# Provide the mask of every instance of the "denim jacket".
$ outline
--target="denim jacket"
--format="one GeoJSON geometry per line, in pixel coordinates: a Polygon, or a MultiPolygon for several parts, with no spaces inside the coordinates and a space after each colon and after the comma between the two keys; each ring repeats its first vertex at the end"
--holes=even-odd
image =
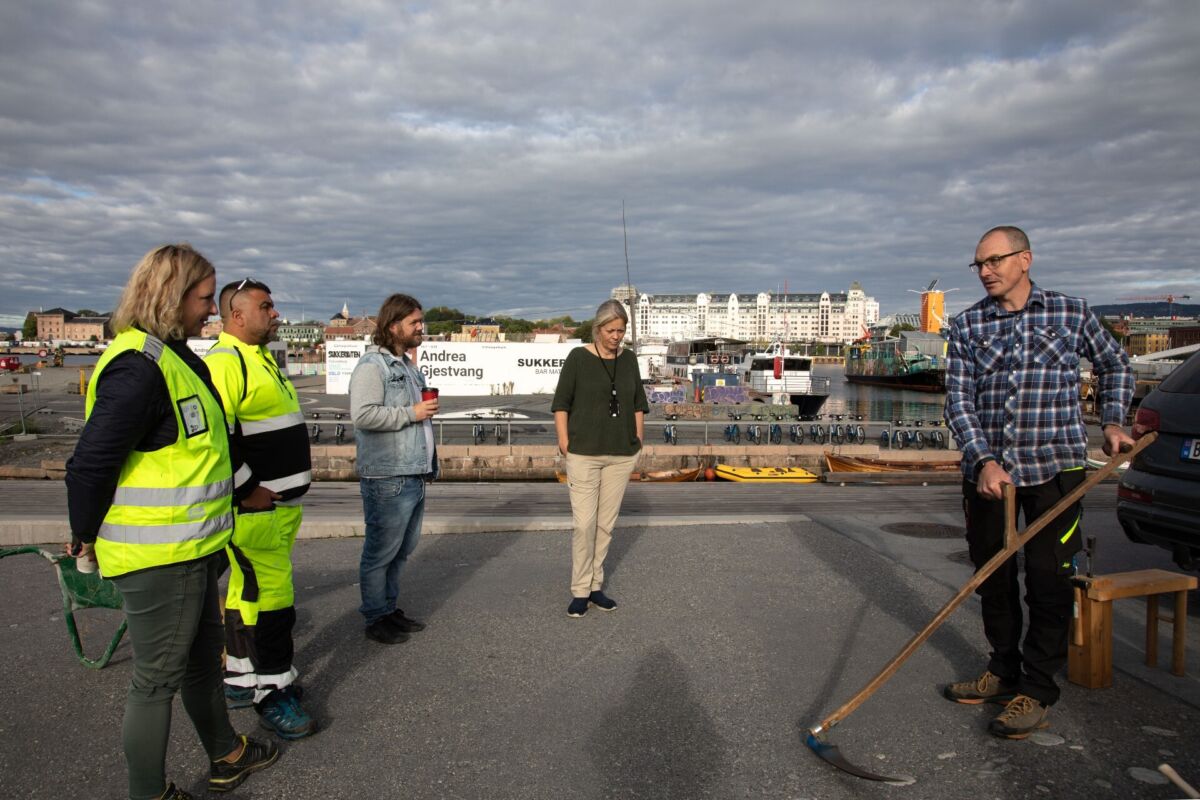
{"type": "Polygon", "coordinates": [[[351,410],[357,447],[356,468],[360,478],[377,478],[403,476],[424,476],[431,480],[439,476],[436,447],[432,456],[433,472],[426,473],[428,454],[423,423],[413,419],[412,406],[420,401],[420,393],[425,383],[423,375],[407,361],[373,345],[368,347],[352,373],[350,384],[351,410]]]}

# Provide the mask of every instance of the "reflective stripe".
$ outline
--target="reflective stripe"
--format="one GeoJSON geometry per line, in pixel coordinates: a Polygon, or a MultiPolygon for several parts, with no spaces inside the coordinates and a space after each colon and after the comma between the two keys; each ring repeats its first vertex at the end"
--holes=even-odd
{"type": "Polygon", "coordinates": [[[284,673],[274,674],[257,674],[257,682],[260,687],[265,685],[279,688],[283,688],[293,683],[298,676],[297,670],[293,667],[284,673]]]}
{"type": "Polygon", "coordinates": [[[247,464],[243,463],[236,472],[233,478],[233,483],[235,487],[240,487],[246,483],[252,476],[252,472],[247,464]]]}
{"type": "MultiPolygon", "coordinates": [[[[248,658],[241,658],[226,654],[226,670],[233,673],[252,674],[255,668],[253,662],[248,658]]],[[[224,682],[228,684],[246,687],[255,687],[256,681],[252,678],[248,679],[244,679],[240,677],[227,676],[224,682]]]]}
{"type": "Polygon", "coordinates": [[[98,536],[110,542],[130,544],[173,544],[203,539],[233,528],[234,521],[231,512],[216,517],[193,523],[186,523],[174,525],[118,525],[106,522],[101,524],[98,536]]]}
{"type": "Polygon", "coordinates": [[[237,356],[238,354],[234,349],[214,346],[210,349],[205,357],[217,354],[223,354],[237,356]]]}
{"type": "Polygon", "coordinates": [[[227,479],[206,485],[191,487],[152,488],[148,487],[119,486],[114,493],[112,506],[157,507],[186,507],[208,502],[231,495],[233,483],[227,479]]]}
{"type": "Polygon", "coordinates": [[[297,411],[286,414],[261,420],[250,421],[241,419],[242,431],[245,436],[249,436],[304,425],[304,419],[301,412],[297,411]]]}
{"type": "Polygon", "coordinates": [[[1081,513],[1075,521],[1069,530],[1061,537],[1060,542],[1065,544],[1072,535],[1078,528],[1081,518],[1081,513]]]}
{"type": "Polygon", "coordinates": [[[1068,468],[1061,471],[1065,472],[1070,472],[1083,470],[1086,468],[1083,466],[1076,466],[1078,467],[1068,468]]]}
{"type": "Polygon", "coordinates": [[[142,352],[150,356],[156,362],[161,361],[164,349],[164,343],[160,340],[146,333],[142,348],[142,352]]]}
{"type": "Polygon", "coordinates": [[[260,481],[260,485],[272,491],[279,492],[308,485],[312,482],[312,475],[311,471],[305,471],[277,479],[260,481]]]}

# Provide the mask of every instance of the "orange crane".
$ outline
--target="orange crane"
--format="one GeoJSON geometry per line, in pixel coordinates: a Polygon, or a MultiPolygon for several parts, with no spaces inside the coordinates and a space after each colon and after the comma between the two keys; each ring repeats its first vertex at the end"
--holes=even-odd
{"type": "Polygon", "coordinates": [[[1172,320],[1176,318],[1172,308],[1176,300],[1187,300],[1192,297],[1187,294],[1176,295],[1174,294],[1164,294],[1166,295],[1144,296],[1130,296],[1118,298],[1119,301],[1138,302],[1161,302],[1165,301],[1168,305],[1168,314],[1172,320]]]}

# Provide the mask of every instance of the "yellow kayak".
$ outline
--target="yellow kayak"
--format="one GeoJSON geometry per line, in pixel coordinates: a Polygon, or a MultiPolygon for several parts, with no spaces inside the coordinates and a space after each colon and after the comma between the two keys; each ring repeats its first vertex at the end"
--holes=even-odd
{"type": "Polygon", "coordinates": [[[740,482],[777,483],[813,483],[819,480],[818,476],[801,467],[739,467],[723,464],[717,464],[715,468],[715,474],[718,479],[740,482]]]}

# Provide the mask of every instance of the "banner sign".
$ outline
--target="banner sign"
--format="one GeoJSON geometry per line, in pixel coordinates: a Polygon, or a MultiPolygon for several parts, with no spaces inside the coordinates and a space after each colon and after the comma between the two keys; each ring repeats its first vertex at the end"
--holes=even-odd
{"type": "MultiPolygon", "coordinates": [[[[421,345],[416,354],[416,364],[430,386],[437,387],[444,396],[479,396],[521,394],[552,394],[569,351],[580,345],[572,343],[444,342],[431,340],[421,345]]],[[[365,347],[366,342],[331,342],[326,344],[326,392],[330,394],[348,394],[349,378],[365,347]]]]}
{"type": "Polygon", "coordinates": [[[365,351],[368,342],[357,340],[336,340],[325,343],[326,367],[326,394],[344,395],[349,393],[349,385],[352,372],[365,351]]]}

